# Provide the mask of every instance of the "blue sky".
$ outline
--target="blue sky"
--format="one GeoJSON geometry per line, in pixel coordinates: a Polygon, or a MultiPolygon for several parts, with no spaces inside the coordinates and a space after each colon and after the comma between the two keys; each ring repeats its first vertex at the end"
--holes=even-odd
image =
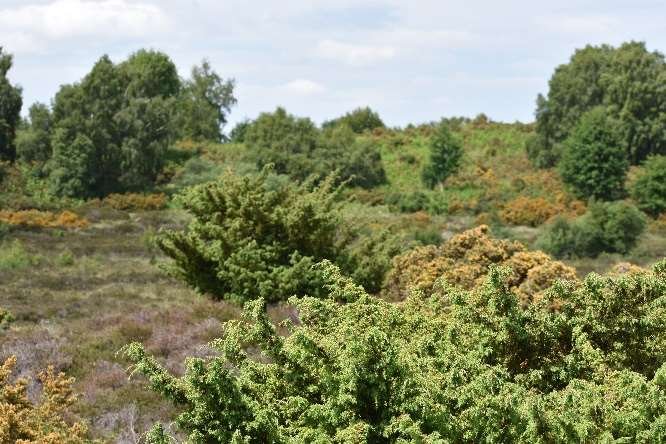
{"type": "Polygon", "coordinates": [[[666,51],[666,1],[562,0],[545,2],[521,0],[485,1],[411,0],[293,0],[271,1],[233,0],[0,0],[0,45],[16,56],[11,78],[23,86],[26,105],[36,101],[49,102],[61,84],[79,80],[103,53],[119,61],[142,46],[161,50],[169,54],[185,77],[191,66],[205,57],[224,78],[236,78],[239,103],[232,111],[231,123],[281,105],[294,114],[312,117],[317,123],[366,104],[377,110],[389,125],[405,125],[457,115],[474,116],[482,111],[497,121],[532,121],[536,94],[547,90],[547,82],[554,68],[568,59],[573,50],[591,42],[616,44],[629,39],[646,41],[650,49],[666,51]]]}

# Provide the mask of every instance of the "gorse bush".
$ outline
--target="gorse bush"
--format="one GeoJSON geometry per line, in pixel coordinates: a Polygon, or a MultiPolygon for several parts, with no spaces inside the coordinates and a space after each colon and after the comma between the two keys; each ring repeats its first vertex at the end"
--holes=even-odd
{"type": "MultiPolygon", "coordinates": [[[[663,422],[666,417],[666,317],[666,263],[661,263],[650,273],[604,278],[591,274],[581,285],[557,284],[538,302],[521,309],[518,297],[509,290],[509,271],[492,267],[485,282],[471,291],[456,289],[443,282],[430,293],[414,293],[401,304],[392,304],[370,296],[329,264],[324,266],[328,299],[290,299],[299,316],[298,323],[288,323],[291,333],[286,337],[279,336],[265,312],[264,300],[248,303],[243,320],[227,322],[223,337],[212,344],[219,354],[209,358],[189,358],[182,378],[171,375],[137,343],[124,349],[136,371],[146,375],[155,389],[181,409],[175,424],[194,442],[284,443],[289,442],[401,443],[412,442],[598,442],[602,441],[660,442],[666,439],[663,422]]],[[[168,443],[164,429],[158,425],[148,436],[148,443],[168,443]]]]}
{"type": "Polygon", "coordinates": [[[601,108],[595,108],[581,117],[580,121],[564,144],[564,150],[559,168],[562,179],[569,186],[579,198],[609,200],[618,199],[624,195],[624,184],[629,166],[626,153],[619,142],[612,122],[609,121],[605,111],[601,108]]]}
{"type": "Polygon", "coordinates": [[[90,224],[87,220],[70,211],[64,211],[59,213],[55,213],[46,211],[33,210],[13,211],[0,211],[0,222],[7,224],[43,228],[85,228],[90,224]]]}
{"type": "Polygon", "coordinates": [[[383,295],[392,300],[401,300],[407,297],[411,291],[417,290],[431,293],[438,279],[443,278],[451,284],[469,290],[480,284],[486,278],[488,268],[492,265],[501,265],[509,267],[512,271],[509,281],[513,290],[525,301],[529,301],[541,295],[557,279],[572,280],[576,278],[575,270],[559,262],[553,260],[547,255],[540,252],[530,252],[519,242],[493,239],[489,234],[489,226],[482,225],[473,229],[458,234],[441,245],[417,247],[394,258],[392,267],[387,276],[383,295]]]}
{"type": "Polygon", "coordinates": [[[167,196],[162,193],[149,194],[127,193],[125,194],[110,194],[100,201],[96,202],[100,205],[107,206],[119,210],[159,210],[165,208],[167,204],[167,196]]]}
{"type": "Polygon", "coordinates": [[[637,203],[639,208],[653,216],[657,216],[662,213],[666,213],[666,156],[654,156],[648,158],[643,165],[643,169],[632,185],[631,190],[631,196],[637,203]]]}
{"type": "Polygon", "coordinates": [[[504,222],[515,225],[526,225],[535,227],[544,223],[551,218],[564,211],[563,206],[552,203],[542,197],[532,198],[525,196],[519,196],[506,204],[502,210],[500,216],[504,222]]]}
{"type": "Polygon", "coordinates": [[[646,218],[635,206],[625,202],[615,202],[611,203],[592,203],[585,214],[573,220],[560,217],[547,226],[537,241],[537,246],[559,258],[574,257],[595,257],[604,252],[626,254],[631,250],[646,227],[646,218]]]}
{"type": "Polygon", "coordinates": [[[28,380],[22,379],[12,382],[11,378],[13,370],[16,364],[16,357],[9,357],[0,367],[0,443],[53,443],[82,444],[90,441],[86,438],[87,430],[84,424],[78,422],[71,424],[64,419],[69,409],[76,401],[77,395],[72,391],[73,378],[67,378],[63,373],[57,374],[52,367],[40,373],[38,377],[42,387],[41,399],[38,404],[34,404],[28,399],[27,392],[28,380]]]}
{"type": "Polygon", "coordinates": [[[338,194],[330,178],[315,187],[310,181],[299,185],[288,182],[280,182],[270,189],[269,169],[265,169],[255,177],[242,177],[228,171],[218,181],[193,187],[181,196],[182,205],[194,218],[185,231],[166,231],[161,233],[158,241],[160,248],[174,261],[168,268],[171,274],[183,280],[200,292],[209,294],[216,298],[243,301],[260,297],[273,301],[285,299],[294,294],[310,294],[314,296],[320,293],[318,273],[311,266],[323,259],[336,259],[342,251],[338,243],[339,226],[341,222],[338,194]]]}

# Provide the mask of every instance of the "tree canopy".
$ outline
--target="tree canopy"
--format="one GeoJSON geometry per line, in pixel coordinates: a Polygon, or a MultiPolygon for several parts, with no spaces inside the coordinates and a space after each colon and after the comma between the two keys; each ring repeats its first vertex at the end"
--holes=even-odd
{"type": "Polygon", "coordinates": [[[7,75],[13,64],[13,56],[4,52],[0,45],[0,160],[4,160],[13,161],[16,156],[15,139],[17,127],[20,121],[20,113],[22,106],[22,92],[21,88],[10,83],[7,75]]]}
{"type": "Polygon", "coordinates": [[[662,53],[648,51],[643,42],[627,42],[616,48],[608,45],[588,46],[575,52],[568,63],[558,66],[549,82],[549,89],[546,97],[541,95],[537,98],[536,121],[537,138],[530,143],[528,151],[533,160],[541,166],[552,166],[558,160],[562,150],[561,144],[568,138],[582,116],[594,107],[603,106],[617,128],[620,144],[632,164],[637,164],[651,154],[666,154],[666,132],[662,131],[666,123],[666,95],[663,88],[666,83],[666,62],[662,53]]]}

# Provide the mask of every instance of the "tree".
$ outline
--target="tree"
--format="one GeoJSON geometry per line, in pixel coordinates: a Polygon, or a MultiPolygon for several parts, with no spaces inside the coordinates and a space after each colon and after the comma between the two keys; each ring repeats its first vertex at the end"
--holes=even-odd
{"type": "Polygon", "coordinates": [[[367,107],[361,107],[353,110],[340,117],[323,123],[322,128],[330,128],[341,125],[345,125],[352,129],[352,131],[358,134],[378,128],[384,128],[385,126],[378,113],[367,107]]]}
{"type": "Polygon", "coordinates": [[[201,293],[208,294],[214,298],[245,301],[259,297],[272,301],[283,300],[294,294],[301,293],[316,295],[323,291],[317,285],[319,278],[311,265],[322,259],[334,260],[343,252],[338,242],[341,217],[337,195],[330,178],[317,187],[308,182],[298,185],[291,182],[280,182],[271,188],[268,168],[261,173],[255,177],[242,177],[230,172],[225,173],[218,181],[196,186],[185,192],[181,199],[183,206],[194,218],[185,231],[164,231],[159,238],[159,246],[173,262],[167,267],[170,274],[184,281],[201,293]]]}
{"type": "Polygon", "coordinates": [[[173,130],[172,125],[172,110],[176,100],[159,96],[154,98],[140,98],[129,101],[126,105],[115,117],[116,122],[120,131],[121,142],[120,149],[120,168],[122,172],[118,180],[123,190],[138,191],[148,189],[155,181],[163,166],[165,154],[172,139],[173,130]]]}
{"type": "Polygon", "coordinates": [[[428,187],[433,188],[445,180],[459,168],[463,152],[461,143],[450,131],[446,124],[440,124],[430,143],[430,155],[429,160],[422,173],[422,180],[428,187]]]}
{"type": "Polygon", "coordinates": [[[297,180],[304,180],[313,175],[319,180],[335,171],[339,180],[351,186],[371,188],[386,182],[386,177],[378,147],[370,141],[359,138],[348,125],[344,124],[328,127],[320,131],[310,119],[295,117],[282,108],[278,108],[272,113],[263,113],[243,130],[243,139],[259,169],[271,163],[279,174],[286,174],[297,180]]]}
{"type": "Polygon", "coordinates": [[[631,193],[632,197],[637,203],[639,208],[654,217],[666,212],[666,156],[651,156],[643,163],[641,171],[631,187],[631,193]]]}
{"type": "Polygon", "coordinates": [[[50,186],[53,193],[60,196],[71,197],[92,197],[96,179],[95,174],[95,163],[96,149],[91,139],[82,134],[77,135],[72,142],[70,136],[64,128],[58,128],[54,134],[53,139],[53,158],[49,166],[50,174],[50,186]]]}
{"type": "Polygon", "coordinates": [[[628,42],[617,48],[608,45],[588,46],[575,52],[568,63],[557,67],[549,82],[548,97],[538,96],[536,114],[536,137],[529,142],[528,153],[537,166],[550,167],[557,162],[562,152],[561,144],[569,137],[583,115],[597,106],[604,106],[616,125],[620,144],[632,164],[637,164],[651,154],[666,154],[666,133],[663,129],[666,125],[666,96],[663,92],[663,86],[666,79],[666,63],[661,53],[647,51],[644,43],[628,42]]]}
{"type": "Polygon", "coordinates": [[[234,79],[224,81],[211,67],[208,61],[204,60],[200,66],[193,66],[191,74],[191,78],[183,84],[179,105],[179,122],[178,126],[181,132],[181,137],[201,141],[222,141],[222,127],[227,123],[227,116],[233,106],[238,102],[233,94],[235,85],[234,79]]]}
{"type": "Polygon", "coordinates": [[[379,149],[372,141],[358,138],[355,133],[349,126],[343,124],[323,130],[317,141],[317,145],[311,156],[314,163],[312,172],[323,178],[332,171],[336,172],[340,180],[345,182],[350,186],[356,186],[368,189],[384,184],[387,180],[379,149]]]}
{"type": "Polygon", "coordinates": [[[30,107],[28,124],[25,128],[18,131],[16,141],[17,157],[24,162],[36,162],[43,163],[47,161],[51,158],[52,154],[51,140],[52,120],[51,112],[46,105],[39,103],[35,103],[30,107]]]}
{"type": "Polygon", "coordinates": [[[249,126],[245,131],[244,140],[259,169],[271,163],[278,174],[288,174],[297,179],[304,179],[313,173],[313,153],[316,149],[318,133],[316,126],[309,118],[298,118],[288,112],[283,108],[279,107],[272,113],[262,113],[249,126]]]}
{"type": "MultiPolygon", "coordinates": [[[[574,442],[627,440],[633,442],[658,442],[666,440],[663,419],[666,414],[666,325],[662,312],[666,299],[666,263],[661,262],[653,271],[618,277],[588,276],[582,284],[559,282],[540,300],[523,308],[508,287],[509,270],[492,268],[485,283],[467,292],[441,282],[431,293],[414,292],[400,305],[369,296],[330,264],[323,264],[327,299],[306,298],[289,300],[299,318],[287,324],[291,334],[281,337],[269,319],[263,299],[246,304],[244,318],[226,323],[223,337],[212,343],[217,353],[207,358],[189,358],[182,378],[170,374],[136,342],[123,350],[134,365],[134,370],[147,376],[154,390],[173,402],[180,411],[175,424],[194,442],[282,443],[287,442],[403,443],[408,442],[574,442]]],[[[164,429],[158,426],[147,436],[150,444],[169,442],[164,429]]]]}
{"type": "Polygon", "coordinates": [[[117,66],[106,56],[102,57],[80,83],[63,86],[56,96],[53,107],[51,142],[53,147],[53,156],[47,165],[53,190],[60,194],[75,197],[101,197],[112,193],[143,190],[150,187],[154,182],[164,163],[164,155],[173,138],[174,128],[173,110],[179,89],[175,67],[165,54],[150,51],[139,51],[117,66]]]}
{"type": "Polygon", "coordinates": [[[562,179],[568,185],[579,198],[609,200],[618,199],[624,195],[624,185],[629,165],[627,158],[626,150],[621,146],[613,121],[609,119],[604,108],[599,107],[591,110],[582,117],[574,130],[564,143],[564,150],[559,168],[562,179]]]}
{"type": "Polygon", "coordinates": [[[168,55],[157,51],[141,49],[133,54],[125,61],[119,65],[119,70],[128,78],[125,94],[133,98],[154,98],[159,97],[163,98],[176,97],[180,92],[181,86],[181,82],[175,65],[168,55]]]}
{"type": "Polygon", "coordinates": [[[13,62],[13,56],[3,52],[3,48],[0,45],[0,160],[14,161],[16,156],[16,149],[14,143],[17,127],[20,121],[20,113],[22,106],[22,91],[20,87],[12,85],[7,78],[8,71],[12,68],[13,62]]]}

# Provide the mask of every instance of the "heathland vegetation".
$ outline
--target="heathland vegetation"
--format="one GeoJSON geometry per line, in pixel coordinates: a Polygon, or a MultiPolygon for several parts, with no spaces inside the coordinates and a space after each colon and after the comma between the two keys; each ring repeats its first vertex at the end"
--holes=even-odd
{"type": "Polygon", "coordinates": [[[34,103],[22,114],[22,89],[8,80],[13,57],[0,51],[0,364],[0,442],[212,442],[232,443],[666,442],[666,67],[664,56],[632,41],[618,46],[587,46],[554,71],[546,94],[538,97],[534,123],[499,123],[482,114],[390,128],[370,106],[353,110],[320,124],[279,107],[223,130],[236,102],[233,79],[224,79],[205,60],[182,79],[168,54],[141,49],[118,63],[103,55],[79,82],[62,86],[49,105],[34,103]]]}

